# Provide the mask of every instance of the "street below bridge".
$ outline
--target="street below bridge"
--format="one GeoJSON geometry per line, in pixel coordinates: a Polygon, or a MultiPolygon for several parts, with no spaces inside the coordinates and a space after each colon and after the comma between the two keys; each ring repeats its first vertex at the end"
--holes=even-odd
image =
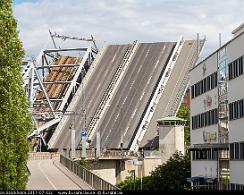
{"type": "Polygon", "coordinates": [[[27,165],[30,172],[31,173],[28,179],[27,188],[27,190],[91,190],[93,189],[80,178],[71,172],[59,162],[59,157],[54,157],[54,158],[38,160],[28,160],[27,165]]]}

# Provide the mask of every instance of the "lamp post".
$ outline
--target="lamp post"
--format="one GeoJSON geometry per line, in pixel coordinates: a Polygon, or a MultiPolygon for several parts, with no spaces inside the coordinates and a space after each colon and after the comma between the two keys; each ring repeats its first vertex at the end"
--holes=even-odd
{"type": "Polygon", "coordinates": [[[75,126],[75,116],[77,115],[82,116],[84,114],[85,110],[82,110],[82,113],[79,113],[75,111],[64,111],[63,115],[69,115],[73,117],[71,122],[70,125],[70,134],[71,132],[70,136],[71,135],[70,139],[71,143],[70,148],[71,146],[71,156],[70,154],[71,159],[74,159],[75,157],[75,146],[76,148],[75,144],[76,146],[75,141],[75,131],[76,133],[75,126]]]}

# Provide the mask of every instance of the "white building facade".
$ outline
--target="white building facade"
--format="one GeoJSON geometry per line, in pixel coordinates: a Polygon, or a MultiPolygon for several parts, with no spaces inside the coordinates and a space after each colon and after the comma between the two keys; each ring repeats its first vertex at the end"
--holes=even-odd
{"type": "Polygon", "coordinates": [[[201,62],[196,65],[190,72],[191,100],[191,154],[191,180],[193,187],[216,187],[221,189],[244,190],[244,73],[243,69],[244,59],[244,23],[232,32],[234,34],[233,38],[201,62]]]}

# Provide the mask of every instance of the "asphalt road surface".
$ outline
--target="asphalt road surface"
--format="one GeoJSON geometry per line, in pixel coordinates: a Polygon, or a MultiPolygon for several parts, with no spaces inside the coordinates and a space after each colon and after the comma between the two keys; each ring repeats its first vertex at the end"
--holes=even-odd
{"type": "MultiPolygon", "coordinates": [[[[75,112],[80,113],[85,109],[87,118],[76,116],[75,122],[76,138],[76,148],[81,140],[81,132],[90,121],[92,116],[94,115],[97,108],[102,98],[118,67],[121,63],[126,52],[130,45],[110,45],[105,51],[102,56],[93,73],[85,86],[83,86],[83,92],[76,103],[75,112]],[[85,125],[85,120],[87,121],[85,125]]],[[[70,131],[69,127],[72,122],[73,118],[72,119],[72,115],[69,119],[62,127],[60,136],[57,138],[53,147],[53,148],[57,148],[61,149],[66,148],[70,148],[70,131]]]]}
{"type": "Polygon", "coordinates": [[[148,103],[152,94],[153,90],[157,87],[157,83],[160,75],[164,70],[165,66],[176,43],[170,42],[164,42],[160,43],[141,43],[128,67],[126,74],[113,98],[109,107],[102,120],[101,124],[98,128],[101,135],[101,148],[120,148],[120,143],[123,143],[123,148],[128,148],[130,143],[133,141],[134,134],[138,126],[148,103]]]}
{"type": "MultiPolygon", "coordinates": [[[[184,43],[181,51],[173,69],[171,75],[168,80],[164,90],[157,105],[154,113],[148,125],[148,128],[146,132],[140,145],[140,147],[145,147],[145,146],[149,147],[154,145],[155,143],[153,143],[154,139],[157,135],[157,124],[156,120],[168,116],[171,112],[172,114],[172,109],[174,106],[174,102],[176,98],[177,94],[180,90],[181,88],[185,88],[187,86],[184,86],[183,80],[185,76],[188,72],[192,65],[191,66],[191,62],[194,58],[196,60],[197,45],[197,41],[192,40],[188,40],[184,42],[184,43]]],[[[156,142],[157,145],[157,140],[156,142]]]]}
{"type": "Polygon", "coordinates": [[[53,158],[55,159],[39,160],[29,160],[27,164],[28,167],[31,173],[31,174],[28,179],[27,188],[27,190],[91,190],[91,189],[87,184],[83,182],[84,181],[71,172],[67,170],[64,166],[59,163],[59,158],[53,158]]]}

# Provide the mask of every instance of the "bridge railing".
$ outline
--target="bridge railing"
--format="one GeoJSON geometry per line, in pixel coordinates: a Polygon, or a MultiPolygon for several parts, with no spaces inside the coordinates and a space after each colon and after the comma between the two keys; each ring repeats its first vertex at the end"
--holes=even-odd
{"type": "Polygon", "coordinates": [[[55,157],[60,157],[58,156],[62,153],[54,152],[31,152],[30,154],[29,152],[28,160],[42,160],[51,159],[55,157]]]}
{"type": "MultiPolygon", "coordinates": [[[[121,159],[126,158],[124,159],[131,158],[139,158],[137,157],[141,155],[140,154],[139,152],[135,152],[127,150],[106,150],[101,152],[99,158],[117,159],[121,159]]],[[[86,152],[86,158],[96,158],[96,150],[91,149],[87,149],[86,152]]],[[[75,158],[82,158],[82,150],[78,149],[76,149],[75,154],[75,158]]],[[[70,158],[71,154],[71,151],[65,149],[64,152],[64,156],[70,158]]]]}
{"type": "Polygon", "coordinates": [[[74,173],[87,183],[89,185],[96,190],[120,190],[117,187],[109,183],[93,173],[70,159],[62,155],[60,155],[60,163],[69,169],[70,171],[74,173]]]}

